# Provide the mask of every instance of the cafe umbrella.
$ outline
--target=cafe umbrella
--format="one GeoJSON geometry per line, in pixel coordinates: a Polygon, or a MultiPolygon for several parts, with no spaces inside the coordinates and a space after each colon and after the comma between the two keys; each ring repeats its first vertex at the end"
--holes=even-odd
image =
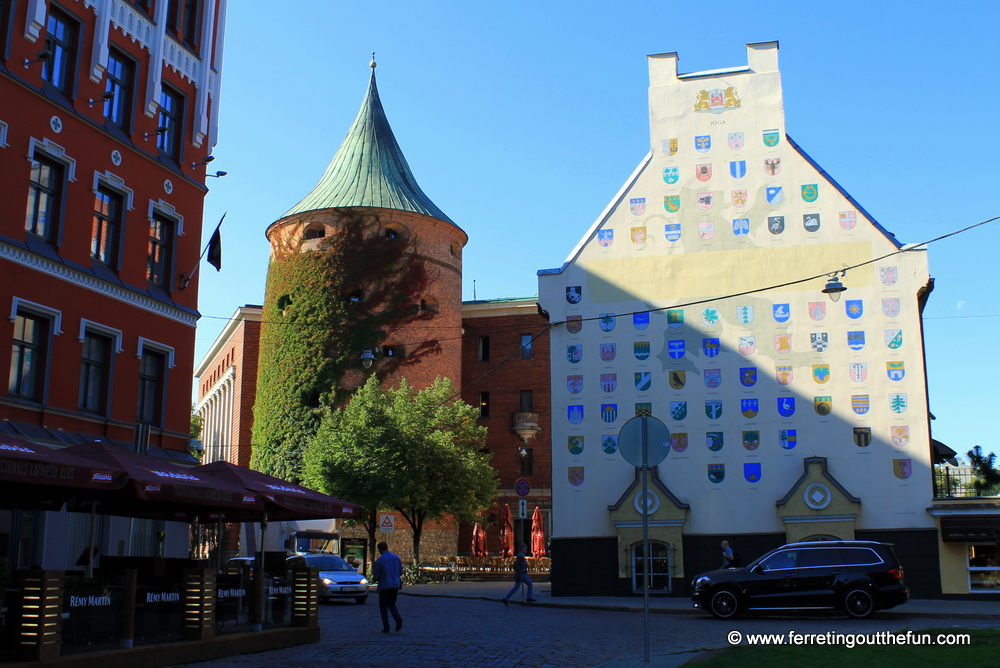
{"type": "Polygon", "coordinates": [[[515,553],[514,544],[514,539],[513,520],[509,504],[505,503],[501,511],[500,532],[500,549],[501,557],[506,558],[512,557],[515,553]]]}
{"type": "Polygon", "coordinates": [[[542,557],[546,556],[543,522],[543,517],[540,509],[537,505],[532,515],[531,538],[531,553],[533,557],[542,557]]]}

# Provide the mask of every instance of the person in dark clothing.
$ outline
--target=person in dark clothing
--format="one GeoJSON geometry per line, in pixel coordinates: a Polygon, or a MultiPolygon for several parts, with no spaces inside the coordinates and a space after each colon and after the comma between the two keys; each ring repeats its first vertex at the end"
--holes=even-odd
{"type": "Polygon", "coordinates": [[[533,584],[527,574],[527,564],[524,553],[527,549],[526,545],[522,544],[514,562],[514,584],[511,590],[502,599],[505,606],[508,605],[509,600],[518,590],[523,582],[528,585],[528,593],[527,602],[533,602],[537,601],[532,596],[533,588],[533,584]]]}
{"type": "Polygon", "coordinates": [[[403,625],[403,620],[396,606],[398,592],[402,585],[401,579],[403,571],[402,562],[398,556],[390,552],[387,543],[381,541],[377,546],[381,555],[373,566],[373,578],[378,584],[378,590],[379,608],[383,626],[382,632],[387,634],[390,630],[388,616],[390,612],[395,622],[395,630],[400,631],[403,625]]]}

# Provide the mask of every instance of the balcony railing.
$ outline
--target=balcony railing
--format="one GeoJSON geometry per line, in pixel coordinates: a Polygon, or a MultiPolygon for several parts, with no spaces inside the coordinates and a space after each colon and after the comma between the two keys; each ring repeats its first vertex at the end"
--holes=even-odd
{"type": "Polygon", "coordinates": [[[935,498],[994,497],[1000,495],[1000,485],[986,485],[974,469],[968,466],[956,467],[945,465],[935,465],[933,480],[935,498]]]}

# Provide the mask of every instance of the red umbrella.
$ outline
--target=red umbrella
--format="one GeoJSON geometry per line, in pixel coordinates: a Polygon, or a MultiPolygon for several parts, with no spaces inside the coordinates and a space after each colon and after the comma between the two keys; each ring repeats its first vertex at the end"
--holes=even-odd
{"type": "Polygon", "coordinates": [[[515,553],[514,546],[514,534],[512,517],[509,504],[504,504],[501,515],[500,530],[500,556],[504,558],[512,557],[515,553]]]}
{"type": "Polygon", "coordinates": [[[357,505],[248,468],[237,466],[225,461],[218,461],[210,464],[194,467],[192,471],[205,473],[260,495],[264,498],[268,519],[280,521],[314,519],[340,518],[361,519],[361,507],[357,505]]]}
{"type": "Polygon", "coordinates": [[[479,539],[478,537],[480,551],[478,556],[485,557],[489,556],[487,537],[486,531],[481,525],[477,524],[476,529],[479,539]]]}
{"type": "Polygon", "coordinates": [[[475,523],[472,529],[471,552],[472,556],[478,557],[481,556],[481,550],[480,535],[479,533],[480,527],[479,523],[475,523]]]}
{"type": "Polygon", "coordinates": [[[546,556],[545,541],[542,514],[539,507],[536,506],[532,516],[531,541],[531,552],[533,557],[542,557],[546,556]]]}

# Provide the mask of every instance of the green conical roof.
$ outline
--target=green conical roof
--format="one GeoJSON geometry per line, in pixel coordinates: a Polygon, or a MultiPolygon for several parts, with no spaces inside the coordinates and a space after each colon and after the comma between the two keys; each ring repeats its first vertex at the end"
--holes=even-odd
{"type": "Polygon", "coordinates": [[[379,98],[373,66],[369,87],[365,99],[351,128],[320,181],[306,197],[288,211],[283,217],[308,211],[345,207],[375,207],[415,212],[453,223],[424,193],[417,183],[397,143],[387,119],[379,98]]]}

